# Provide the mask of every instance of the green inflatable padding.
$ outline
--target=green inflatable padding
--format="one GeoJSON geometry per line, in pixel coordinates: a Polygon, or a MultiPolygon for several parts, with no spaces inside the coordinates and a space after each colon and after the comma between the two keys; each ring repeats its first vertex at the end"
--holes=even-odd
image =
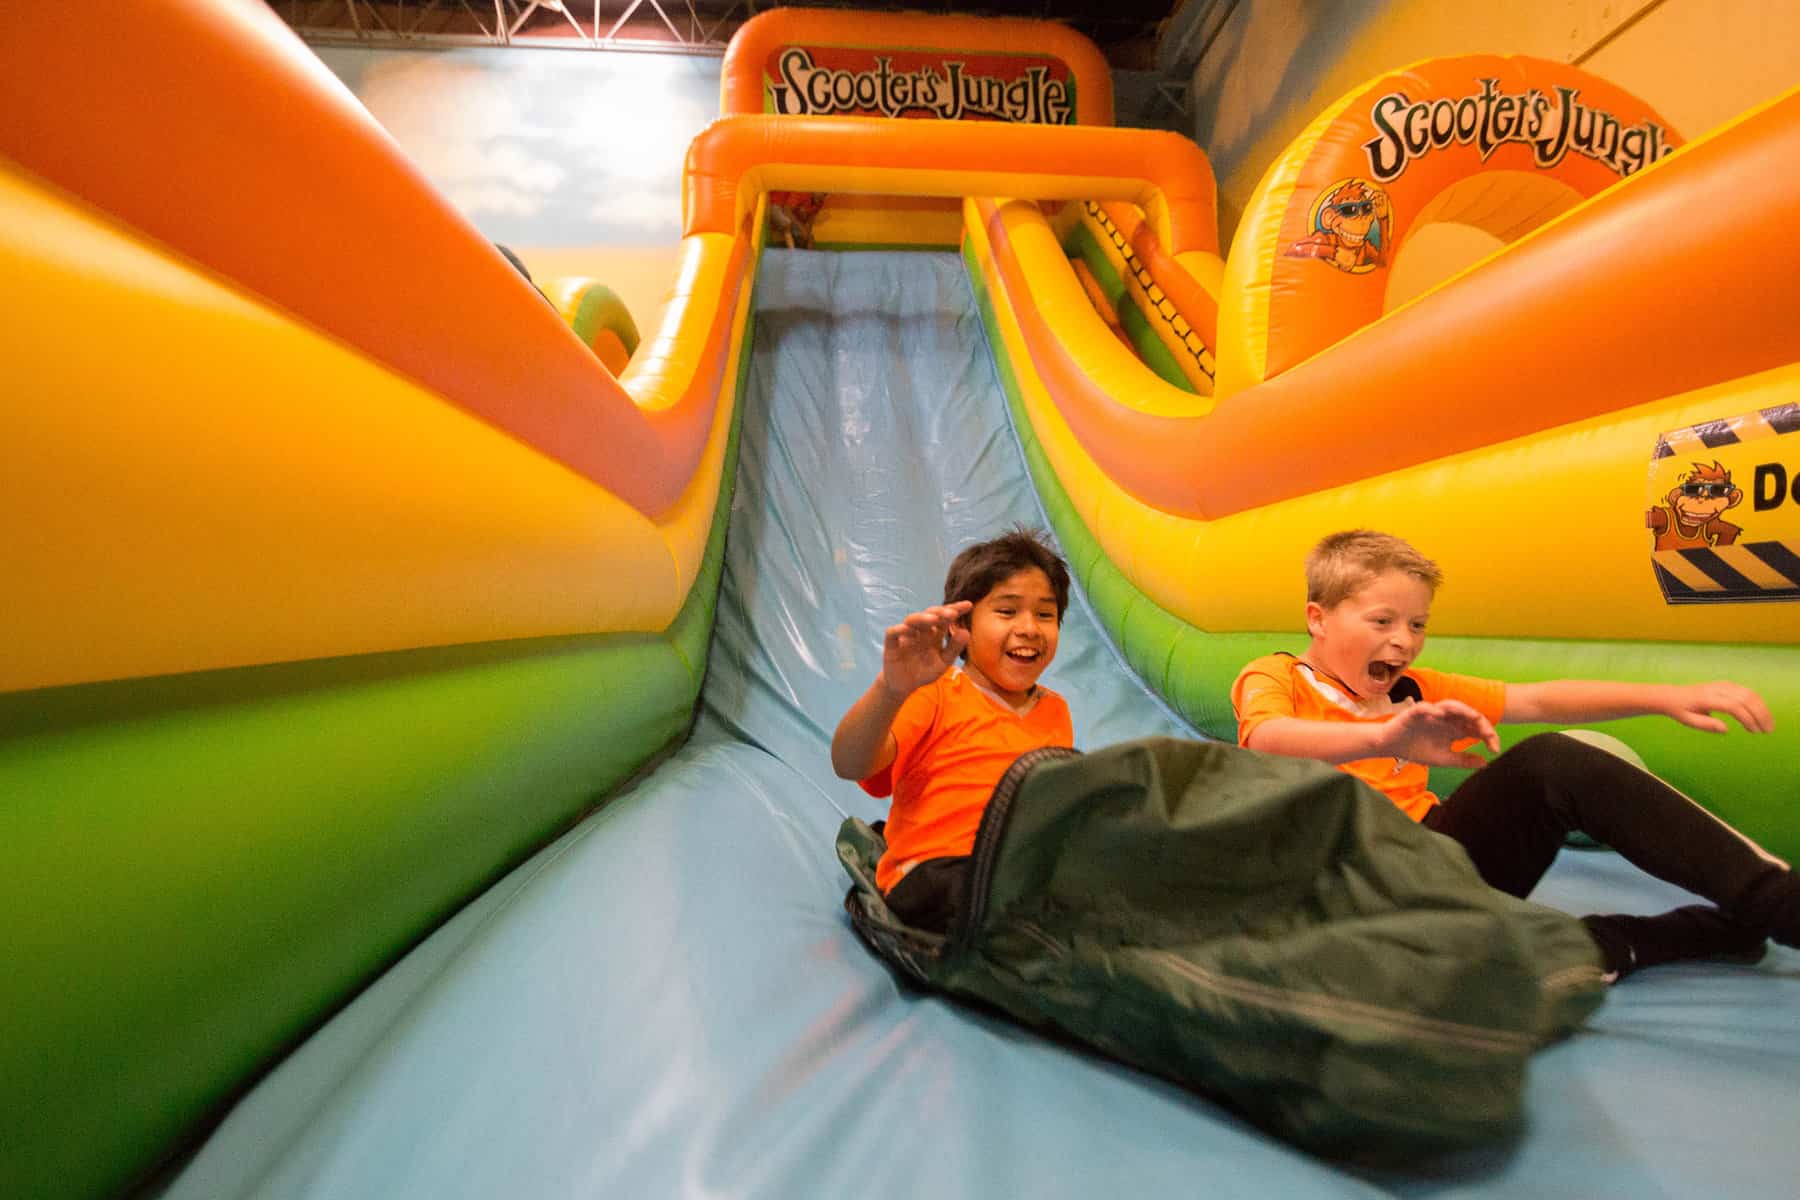
{"type": "Polygon", "coordinates": [[[1194,387],[1182,372],[1174,355],[1155,334],[1148,318],[1129,295],[1123,281],[1086,224],[1076,223],[1064,240],[1063,247],[1071,258],[1079,258],[1094,276],[1138,356],[1150,369],[1167,382],[1185,391],[1194,392],[1194,387]]]}
{"type": "Polygon", "coordinates": [[[639,331],[624,301],[610,288],[596,284],[583,290],[571,324],[572,329],[584,345],[591,345],[598,332],[609,331],[618,337],[628,357],[635,354],[640,341],[639,331]]]}
{"type": "MultiPolygon", "coordinates": [[[[736,422],[701,571],[672,625],[664,632],[494,642],[84,685],[0,696],[0,933],[9,954],[0,994],[0,1079],[6,1080],[7,1134],[0,1142],[0,1196],[116,1195],[151,1173],[264,1068],[469,899],[586,814],[688,730],[703,674],[717,596],[737,453],[736,422]]],[[[737,382],[741,392],[751,329],[746,326],[737,382]]]]}

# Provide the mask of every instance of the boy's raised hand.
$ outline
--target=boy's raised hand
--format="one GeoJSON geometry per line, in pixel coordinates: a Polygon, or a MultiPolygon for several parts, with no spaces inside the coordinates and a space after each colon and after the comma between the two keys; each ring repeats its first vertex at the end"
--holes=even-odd
{"type": "Polygon", "coordinates": [[[934,681],[957,660],[969,638],[969,627],[961,621],[973,608],[972,602],[964,600],[952,604],[933,606],[910,615],[885,631],[880,682],[897,698],[902,699],[916,689],[934,681]]]}
{"type": "Polygon", "coordinates": [[[1773,729],[1772,714],[1761,697],[1751,689],[1729,681],[1716,681],[1706,683],[1672,687],[1666,713],[1673,719],[1692,728],[1717,733],[1727,732],[1728,725],[1714,713],[1723,713],[1732,717],[1748,732],[1767,733],[1773,729]]]}
{"type": "Polygon", "coordinates": [[[1476,709],[1456,699],[1408,705],[1382,728],[1385,751],[1397,757],[1432,766],[1471,768],[1485,765],[1486,760],[1471,750],[1456,751],[1453,747],[1457,742],[1475,738],[1494,753],[1500,752],[1499,740],[1493,724],[1476,709]]]}

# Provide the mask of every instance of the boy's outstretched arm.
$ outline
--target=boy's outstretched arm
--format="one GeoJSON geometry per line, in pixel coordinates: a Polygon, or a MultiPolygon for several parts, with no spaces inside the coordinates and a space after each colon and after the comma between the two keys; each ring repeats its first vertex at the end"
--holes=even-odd
{"type": "Polygon", "coordinates": [[[1774,720],[1766,704],[1755,691],[1729,681],[1677,685],[1581,680],[1555,680],[1522,684],[1507,684],[1502,723],[1586,723],[1642,715],[1663,715],[1695,729],[1724,734],[1729,726],[1714,713],[1723,713],[1735,719],[1747,732],[1771,732],[1774,720]]]}
{"type": "Polygon", "coordinates": [[[1391,756],[1435,766],[1480,767],[1487,761],[1470,750],[1456,750],[1454,744],[1474,739],[1496,753],[1500,745],[1492,723],[1473,707],[1456,699],[1409,705],[1388,721],[1349,723],[1318,721],[1297,717],[1280,717],[1264,721],[1253,729],[1245,745],[1255,750],[1298,757],[1314,758],[1332,764],[1391,756]]]}
{"type": "Polygon", "coordinates": [[[884,632],[883,667],[872,685],[841,719],[831,743],[831,762],[838,777],[850,780],[863,780],[891,764],[897,751],[891,728],[905,700],[914,690],[937,679],[958,658],[969,637],[969,628],[960,622],[973,608],[968,600],[934,607],[910,615],[884,632]]]}

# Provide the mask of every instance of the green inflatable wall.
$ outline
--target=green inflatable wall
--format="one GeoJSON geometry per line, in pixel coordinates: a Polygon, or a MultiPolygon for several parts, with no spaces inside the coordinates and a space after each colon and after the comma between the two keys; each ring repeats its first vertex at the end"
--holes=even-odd
{"type": "MultiPolygon", "coordinates": [[[[156,1169],[265,1068],[468,900],[590,811],[688,731],[707,659],[736,463],[735,426],[702,568],[682,609],[666,632],[497,642],[48,689],[0,696],[0,925],[8,966],[0,980],[0,1069],[7,1115],[0,1145],[0,1196],[113,1196],[156,1169]]],[[[741,394],[751,330],[747,324],[737,383],[741,394]]]]}

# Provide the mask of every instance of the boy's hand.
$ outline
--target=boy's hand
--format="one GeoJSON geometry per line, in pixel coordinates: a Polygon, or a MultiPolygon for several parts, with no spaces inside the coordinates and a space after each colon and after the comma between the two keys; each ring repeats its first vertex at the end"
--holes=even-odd
{"type": "Polygon", "coordinates": [[[1486,760],[1471,750],[1458,751],[1452,748],[1458,742],[1476,738],[1494,754],[1500,751],[1499,739],[1492,723],[1476,709],[1456,699],[1410,705],[1383,726],[1383,747],[1386,754],[1433,766],[1468,768],[1485,766],[1486,760]]]}
{"type": "Polygon", "coordinates": [[[897,699],[902,699],[918,688],[934,681],[956,661],[969,639],[969,628],[960,621],[972,610],[973,604],[967,600],[948,605],[934,606],[908,616],[902,622],[886,629],[884,638],[882,671],[878,681],[897,699]]]}
{"type": "Polygon", "coordinates": [[[1747,732],[1766,733],[1773,729],[1772,716],[1766,704],[1755,691],[1730,681],[1717,681],[1707,683],[1672,687],[1666,712],[1669,717],[1692,728],[1715,733],[1727,733],[1728,725],[1712,713],[1724,713],[1734,718],[1747,732]]]}

